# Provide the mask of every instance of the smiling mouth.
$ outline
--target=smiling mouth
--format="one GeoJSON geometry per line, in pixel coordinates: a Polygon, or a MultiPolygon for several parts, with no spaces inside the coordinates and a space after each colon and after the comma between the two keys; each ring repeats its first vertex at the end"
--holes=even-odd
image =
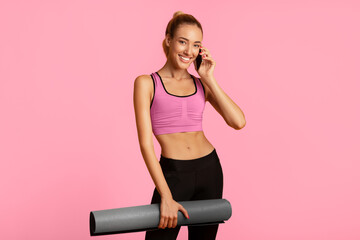
{"type": "Polygon", "coordinates": [[[180,55],[179,56],[182,61],[187,63],[191,61],[189,60],[192,58],[186,58],[180,55]]]}

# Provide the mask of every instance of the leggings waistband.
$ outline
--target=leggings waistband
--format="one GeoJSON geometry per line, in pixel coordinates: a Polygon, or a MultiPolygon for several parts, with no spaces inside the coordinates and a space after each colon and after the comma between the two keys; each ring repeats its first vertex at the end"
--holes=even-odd
{"type": "Polygon", "coordinates": [[[202,169],[211,166],[215,164],[220,163],[220,161],[215,148],[214,148],[212,152],[202,157],[197,158],[188,160],[183,160],[168,158],[161,155],[160,160],[160,164],[163,170],[168,171],[190,171],[202,169]]]}

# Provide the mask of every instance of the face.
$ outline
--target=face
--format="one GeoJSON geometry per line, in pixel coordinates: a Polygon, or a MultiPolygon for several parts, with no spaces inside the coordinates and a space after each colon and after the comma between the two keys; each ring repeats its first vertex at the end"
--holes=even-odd
{"type": "Polygon", "coordinates": [[[168,58],[173,64],[179,68],[186,69],[189,67],[192,62],[194,62],[199,53],[200,48],[202,39],[202,33],[200,29],[195,25],[191,25],[185,24],[187,25],[181,25],[177,30],[173,39],[171,39],[168,35],[166,41],[169,48],[169,53],[168,58]]]}

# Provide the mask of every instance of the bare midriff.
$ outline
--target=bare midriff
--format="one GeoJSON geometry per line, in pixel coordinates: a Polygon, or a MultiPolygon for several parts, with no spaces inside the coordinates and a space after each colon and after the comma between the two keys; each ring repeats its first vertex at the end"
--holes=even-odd
{"type": "Polygon", "coordinates": [[[182,132],[167,134],[163,134],[155,136],[159,143],[161,147],[161,155],[165,157],[174,159],[179,160],[189,160],[202,157],[212,152],[214,149],[213,145],[209,142],[205,136],[203,131],[195,131],[193,132],[182,132]]]}

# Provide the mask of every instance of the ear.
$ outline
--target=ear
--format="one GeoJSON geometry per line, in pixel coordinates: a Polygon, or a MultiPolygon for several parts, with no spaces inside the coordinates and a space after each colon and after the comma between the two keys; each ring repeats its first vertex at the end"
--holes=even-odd
{"type": "Polygon", "coordinates": [[[169,33],[168,35],[167,33],[165,40],[166,46],[169,47],[170,47],[171,38],[169,33]]]}

